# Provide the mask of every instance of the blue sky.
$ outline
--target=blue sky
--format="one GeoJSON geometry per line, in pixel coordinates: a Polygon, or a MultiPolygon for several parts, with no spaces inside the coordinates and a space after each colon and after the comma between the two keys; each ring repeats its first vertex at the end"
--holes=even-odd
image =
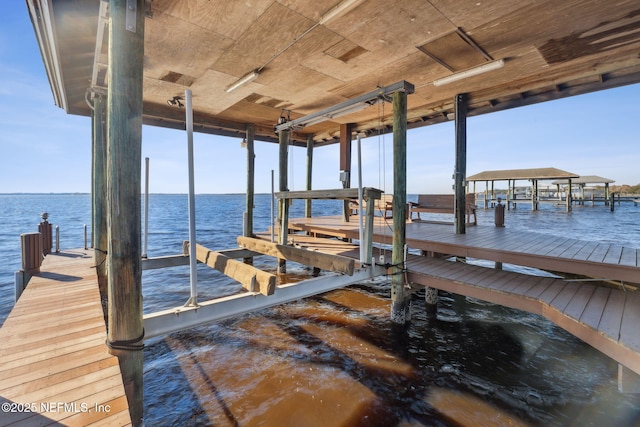
{"type": "MultiPolygon", "coordinates": [[[[470,118],[468,122],[468,175],[486,170],[543,167],[554,167],[583,175],[598,175],[613,179],[619,184],[640,184],[639,150],[640,84],[616,89],[470,118]]],[[[90,192],[91,127],[89,118],[68,115],[55,106],[24,1],[3,2],[0,20],[0,193],[17,192],[90,192]]],[[[451,192],[454,157],[454,133],[453,122],[408,131],[408,193],[451,192]]],[[[195,185],[197,193],[222,193],[245,192],[245,178],[246,153],[237,139],[195,134],[195,185]]],[[[186,134],[182,132],[145,126],[143,130],[143,157],[150,157],[150,191],[157,193],[186,193],[188,188],[186,134]]],[[[392,136],[367,138],[363,142],[363,184],[392,191],[392,136]]],[[[313,183],[315,189],[339,188],[338,145],[315,149],[313,183]]],[[[256,142],[256,192],[270,192],[271,169],[277,169],[277,144],[256,142]]],[[[290,152],[290,190],[303,190],[305,185],[306,149],[291,147],[290,152]]]]}

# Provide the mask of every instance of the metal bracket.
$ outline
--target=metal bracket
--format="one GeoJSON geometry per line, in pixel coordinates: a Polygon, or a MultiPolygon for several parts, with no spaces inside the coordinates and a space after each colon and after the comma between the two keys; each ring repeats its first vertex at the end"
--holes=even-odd
{"type": "Polygon", "coordinates": [[[126,3],[125,26],[126,30],[134,33],[136,32],[137,10],[137,0],[127,0],[126,3]]]}

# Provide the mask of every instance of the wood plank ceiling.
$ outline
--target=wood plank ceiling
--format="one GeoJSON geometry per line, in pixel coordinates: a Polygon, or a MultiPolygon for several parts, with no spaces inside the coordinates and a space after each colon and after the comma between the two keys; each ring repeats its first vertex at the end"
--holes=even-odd
{"type": "MultiPolygon", "coordinates": [[[[166,101],[192,89],[196,131],[243,137],[248,122],[256,125],[256,138],[274,141],[273,126],[284,111],[294,119],[405,79],[417,88],[408,98],[409,128],[441,122],[453,111],[453,97],[459,93],[469,93],[469,115],[475,115],[633,83],[640,81],[640,3],[636,0],[619,1],[589,0],[406,0],[391,2],[384,0],[360,0],[329,20],[321,20],[340,0],[151,0],[147,5],[145,27],[144,123],[184,129],[183,110],[168,105],[166,101]],[[432,81],[500,58],[506,62],[503,68],[436,87],[432,81]],[[256,79],[229,93],[224,89],[254,69],[260,71],[256,79]]],[[[56,51],[59,59],[67,111],[72,114],[91,115],[85,99],[95,62],[106,63],[107,36],[94,62],[99,6],[99,0],[54,0],[40,12],[53,15],[56,51]]],[[[295,131],[291,142],[303,145],[310,133],[318,145],[338,142],[340,123],[356,123],[355,130],[373,134],[390,128],[391,104],[381,103],[363,110],[295,131]]],[[[32,16],[36,30],[41,17],[32,16]]],[[[98,85],[106,84],[101,76],[98,85]]]]}

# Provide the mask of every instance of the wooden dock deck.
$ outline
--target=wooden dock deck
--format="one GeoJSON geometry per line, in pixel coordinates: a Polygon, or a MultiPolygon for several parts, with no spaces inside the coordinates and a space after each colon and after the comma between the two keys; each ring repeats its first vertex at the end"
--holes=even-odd
{"type": "Polygon", "coordinates": [[[124,426],[132,424],[117,357],[110,354],[105,343],[106,329],[91,251],[74,250],[46,256],[39,274],[33,277],[0,330],[0,400],[2,404],[0,426],[93,425],[124,426]]]}
{"type": "MultiPolygon", "coordinates": [[[[560,278],[527,275],[425,256],[409,255],[407,262],[408,280],[415,285],[427,286],[542,315],[634,372],[640,374],[640,298],[640,293],[596,285],[588,282],[567,281],[560,278]]],[[[534,233],[511,232],[507,229],[487,226],[468,227],[466,235],[456,235],[452,226],[422,222],[407,223],[407,243],[412,248],[464,257],[470,257],[560,272],[572,273],[636,283],[640,282],[639,249],[534,233]]],[[[346,223],[337,217],[290,219],[290,226],[316,234],[352,238],[357,238],[357,223],[346,223]]],[[[383,220],[377,219],[374,241],[384,244],[390,244],[391,234],[383,220]]],[[[291,235],[304,246],[314,250],[313,238],[303,238],[291,235]]],[[[345,251],[336,253],[345,256],[358,257],[358,252],[345,247],[345,251]]],[[[325,243],[319,243],[318,250],[323,250],[325,243]]]]}
{"type": "MultiPolygon", "coordinates": [[[[456,235],[451,225],[421,221],[406,223],[406,242],[411,248],[463,257],[469,257],[530,267],[545,270],[576,274],[610,280],[617,280],[634,283],[640,283],[640,249],[575,239],[557,235],[520,231],[514,232],[505,227],[482,226],[467,227],[466,234],[456,235]]],[[[358,225],[355,219],[351,222],[344,222],[340,216],[292,219],[288,223],[292,229],[306,231],[315,234],[358,239],[358,225]]],[[[383,244],[391,244],[392,232],[387,223],[380,218],[376,218],[374,241],[383,244]]]]}

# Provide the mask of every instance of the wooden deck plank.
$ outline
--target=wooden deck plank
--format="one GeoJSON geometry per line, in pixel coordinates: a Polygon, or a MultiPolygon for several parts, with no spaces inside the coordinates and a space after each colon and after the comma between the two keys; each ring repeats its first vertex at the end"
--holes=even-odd
{"type": "Polygon", "coordinates": [[[612,292],[609,296],[601,317],[600,323],[598,325],[598,330],[602,333],[612,338],[613,340],[618,341],[620,334],[620,327],[622,318],[621,314],[624,308],[626,297],[626,293],[622,292],[612,292]]]}
{"type": "Polygon", "coordinates": [[[590,241],[579,251],[573,256],[573,259],[578,260],[587,260],[591,255],[600,245],[598,242],[590,241]]]}
{"type": "Polygon", "coordinates": [[[602,263],[611,246],[610,244],[600,243],[595,249],[588,257],[585,261],[589,261],[598,263],[602,263]]]}
{"type": "Polygon", "coordinates": [[[596,286],[585,284],[580,285],[578,290],[569,302],[563,311],[565,315],[575,319],[580,319],[591,297],[595,291],[596,286]]]}
{"type": "Polygon", "coordinates": [[[549,277],[545,277],[533,287],[526,291],[523,295],[525,297],[538,299],[549,287],[553,286],[557,283],[557,279],[549,277]]]}
{"type": "Polygon", "coordinates": [[[572,247],[573,245],[581,243],[577,240],[572,238],[566,238],[566,240],[559,245],[557,247],[543,255],[550,257],[558,257],[568,249],[572,247]]]}
{"type": "Polygon", "coordinates": [[[561,283],[556,282],[553,286],[549,286],[541,295],[540,293],[539,299],[545,303],[550,305],[553,300],[569,283],[563,282],[559,282],[561,283]]]}
{"type": "Polygon", "coordinates": [[[583,323],[595,329],[597,329],[602,318],[603,312],[610,294],[611,294],[611,289],[604,287],[598,287],[593,294],[579,319],[583,323]]]}
{"type": "Polygon", "coordinates": [[[563,312],[565,308],[569,303],[580,287],[579,283],[574,282],[570,282],[565,286],[561,292],[557,294],[555,298],[550,302],[550,305],[556,308],[558,311],[563,312]]]}
{"type": "Polygon", "coordinates": [[[57,422],[73,425],[87,425],[99,421],[106,425],[131,425],[118,359],[109,353],[105,343],[106,331],[103,312],[91,252],[81,250],[68,253],[48,255],[44,261],[39,275],[33,277],[0,330],[0,399],[18,403],[35,403],[42,413],[22,413],[0,418],[0,426],[16,423],[15,425],[47,425],[57,422]],[[111,401],[114,405],[114,411],[108,413],[91,411],[45,410],[48,402],[61,402],[78,407],[83,404],[91,406],[111,401]]]}
{"type": "Polygon", "coordinates": [[[604,263],[613,264],[619,264],[622,253],[623,247],[619,245],[610,245],[609,249],[602,262],[604,263]]]}
{"type": "Polygon", "coordinates": [[[636,292],[629,292],[627,296],[624,307],[624,311],[622,315],[622,320],[620,330],[620,341],[625,343],[630,348],[635,351],[640,351],[640,295],[636,292]]]}
{"type": "Polygon", "coordinates": [[[572,246],[568,248],[560,254],[557,256],[561,258],[565,258],[574,259],[576,254],[580,252],[583,248],[589,244],[589,241],[577,240],[572,246]]]}
{"type": "Polygon", "coordinates": [[[623,247],[622,253],[620,259],[619,264],[629,266],[633,266],[633,267],[637,266],[637,250],[634,248],[623,247]]]}

